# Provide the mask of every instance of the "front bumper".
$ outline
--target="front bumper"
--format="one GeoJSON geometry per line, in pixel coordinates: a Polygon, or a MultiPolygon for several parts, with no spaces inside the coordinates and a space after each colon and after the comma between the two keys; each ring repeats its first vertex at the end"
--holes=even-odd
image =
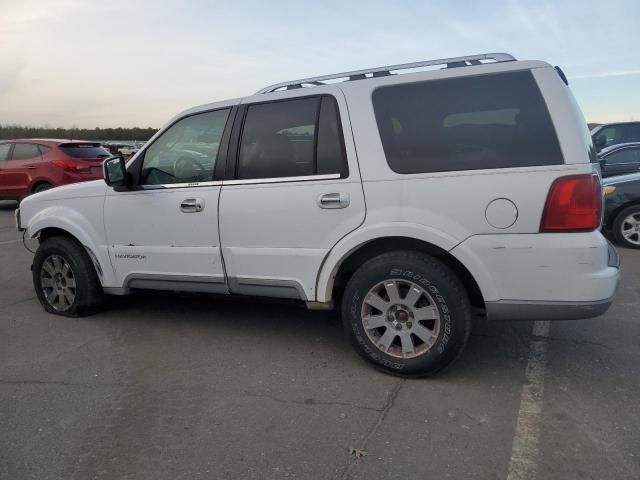
{"type": "Polygon", "coordinates": [[[14,215],[14,219],[16,228],[18,231],[22,231],[26,230],[22,227],[21,223],[20,208],[19,208],[15,210],[14,215]]]}

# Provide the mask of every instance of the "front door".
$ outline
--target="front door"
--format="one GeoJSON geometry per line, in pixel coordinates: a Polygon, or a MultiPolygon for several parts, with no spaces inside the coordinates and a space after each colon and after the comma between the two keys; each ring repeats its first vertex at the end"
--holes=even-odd
{"type": "Polygon", "coordinates": [[[265,103],[263,95],[248,99],[248,105],[241,107],[237,118],[245,117],[243,124],[234,126],[233,142],[236,152],[230,147],[230,164],[233,157],[236,165],[231,180],[225,180],[221,193],[220,208],[221,241],[230,290],[235,293],[263,295],[314,300],[317,275],[324,258],[335,244],[364,221],[365,209],[362,185],[349,126],[344,98],[318,94],[265,103]]]}
{"type": "Polygon", "coordinates": [[[138,179],[136,185],[126,191],[116,191],[109,189],[105,201],[104,220],[111,261],[120,286],[133,288],[150,288],[220,292],[226,290],[223,266],[221,260],[218,226],[218,203],[221,182],[214,180],[214,171],[224,131],[230,112],[230,107],[185,116],[169,127],[129,165],[127,169],[138,169],[131,176],[138,179]]]}

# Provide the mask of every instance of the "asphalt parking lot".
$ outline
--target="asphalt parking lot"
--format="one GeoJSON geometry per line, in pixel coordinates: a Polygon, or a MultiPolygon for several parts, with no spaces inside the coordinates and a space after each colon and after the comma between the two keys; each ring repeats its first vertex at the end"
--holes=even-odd
{"type": "Polygon", "coordinates": [[[640,251],[620,249],[623,279],[616,303],[605,316],[592,320],[551,323],[548,337],[531,323],[476,323],[469,346],[459,361],[433,379],[403,380],[377,372],[361,361],[342,335],[340,322],[334,312],[310,312],[296,303],[189,295],[149,293],[116,300],[107,311],[81,320],[46,315],[34,295],[30,275],[31,254],[24,249],[13,226],[13,202],[0,202],[0,479],[170,479],[225,478],[378,479],[411,478],[436,479],[640,479],[640,251]]]}

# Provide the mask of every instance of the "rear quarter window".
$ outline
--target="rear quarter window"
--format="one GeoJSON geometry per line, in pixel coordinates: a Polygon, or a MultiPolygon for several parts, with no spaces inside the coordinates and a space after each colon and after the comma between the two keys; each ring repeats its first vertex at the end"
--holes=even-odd
{"type": "Polygon", "coordinates": [[[374,91],[372,98],[377,123],[388,164],[394,172],[405,174],[555,165],[564,163],[557,137],[543,98],[530,71],[505,73],[380,87],[374,91]]]}

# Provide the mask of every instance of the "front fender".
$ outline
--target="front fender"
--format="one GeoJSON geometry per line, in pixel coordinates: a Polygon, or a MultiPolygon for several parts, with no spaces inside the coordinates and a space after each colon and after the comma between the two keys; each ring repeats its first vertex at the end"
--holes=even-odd
{"type": "Polygon", "coordinates": [[[45,229],[52,228],[63,230],[75,238],[89,251],[93,261],[98,263],[96,270],[103,286],[112,286],[114,279],[114,273],[109,257],[108,248],[104,239],[104,230],[101,218],[89,221],[87,217],[73,207],[58,205],[52,205],[37,211],[26,223],[26,232],[29,237],[34,238],[45,229]]]}

